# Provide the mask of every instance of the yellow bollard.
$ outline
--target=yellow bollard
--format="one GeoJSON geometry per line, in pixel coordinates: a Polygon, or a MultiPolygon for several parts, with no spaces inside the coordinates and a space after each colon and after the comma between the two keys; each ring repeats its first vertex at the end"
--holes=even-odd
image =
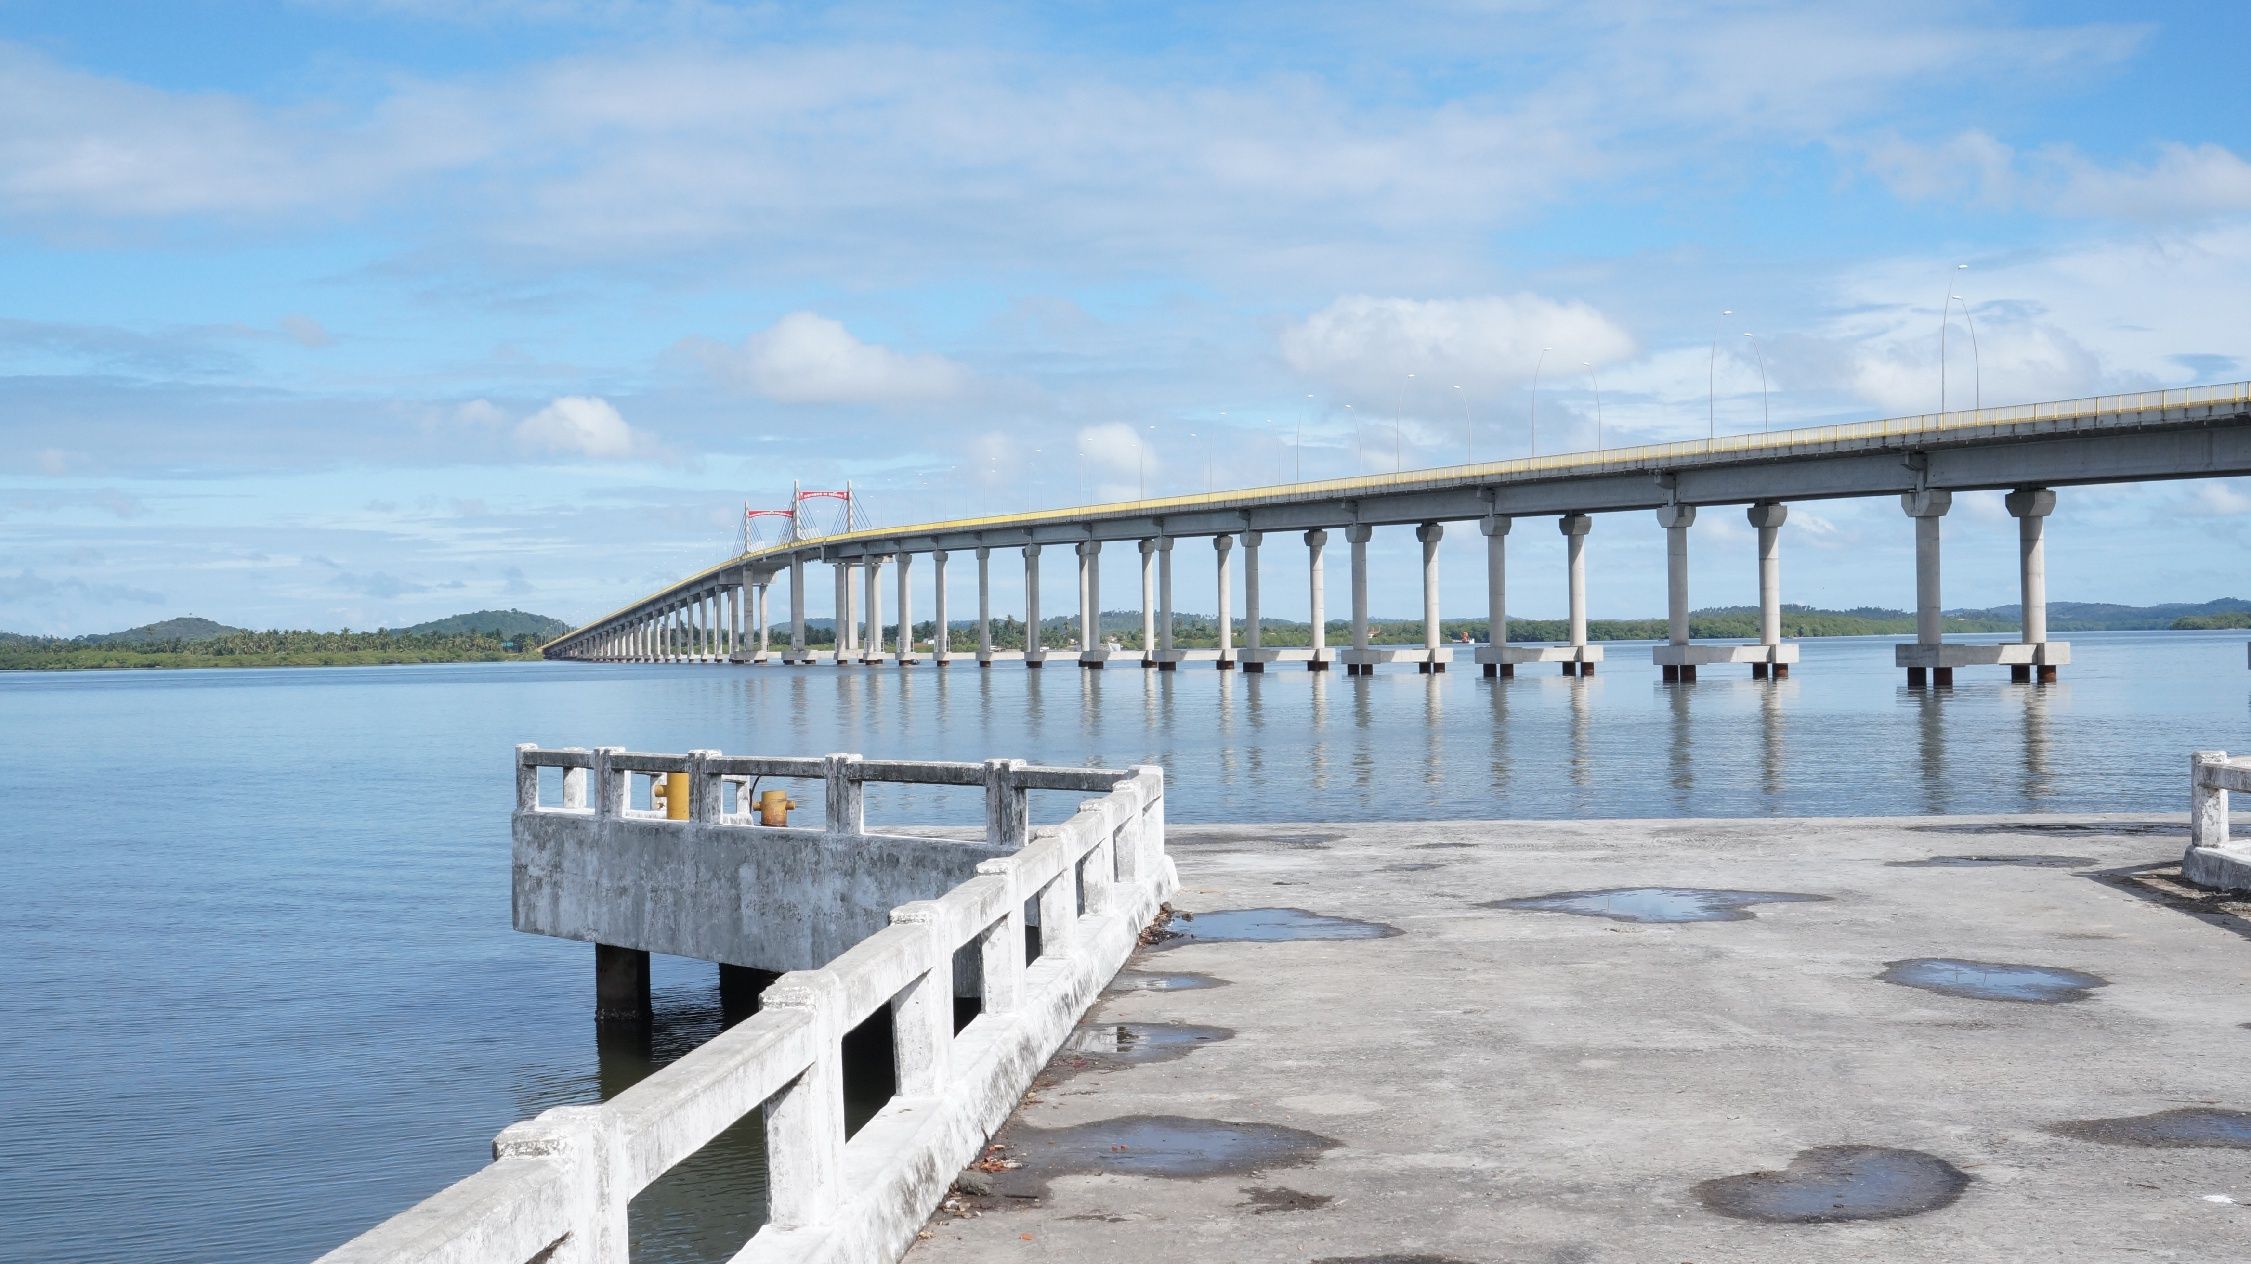
{"type": "Polygon", "coordinates": [[[663,810],[667,820],[688,820],[690,815],[690,802],[689,773],[673,771],[651,779],[651,807],[663,810]]]}
{"type": "Polygon", "coordinates": [[[787,812],[800,806],[788,798],[785,791],[774,789],[763,792],[758,799],[757,807],[761,826],[788,826],[787,812]]]}

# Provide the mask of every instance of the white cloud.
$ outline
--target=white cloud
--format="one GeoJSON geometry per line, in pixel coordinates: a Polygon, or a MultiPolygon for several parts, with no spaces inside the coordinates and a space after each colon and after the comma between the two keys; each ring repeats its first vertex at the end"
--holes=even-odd
{"type": "Polygon", "coordinates": [[[2161,142],[2147,161],[2106,164],[2069,145],[2049,145],[2022,152],[1982,131],[1970,130],[1930,144],[1888,136],[1864,146],[1863,163],[1893,194],[1915,202],[1961,203],[1993,209],[2025,209],[2048,214],[2136,221],[2181,221],[2251,211],[2251,162],[2218,143],[2161,142]]]}
{"type": "Polygon", "coordinates": [[[1529,380],[1542,365],[1542,348],[1547,348],[1545,371],[1557,375],[1588,360],[1599,366],[1631,354],[1635,344],[1625,330],[1588,304],[1520,294],[1456,299],[1381,298],[1362,295],[1342,297],[1282,332],[1281,351],[1290,368],[1330,387],[1388,404],[1410,390],[1407,374],[1417,375],[1412,401],[1450,414],[1452,403],[1438,403],[1454,385],[1478,394],[1529,380]]]}
{"type": "Polygon", "coordinates": [[[692,345],[708,369],[723,380],[778,402],[826,404],[853,403],[926,403],[959,397],[971,382],[967,369],[939,355],[902,353],[857,339],[839,321],[801,310],[783,317],[772,326],[749,336],[738,349],[704,341],[692,345]]]}
{"type": "Polygon", "coordinates": [[[598,397],[571,396],[558,398],[520,422],[513,431],[518,442],[534,450],[595,458],[626,458],[647,447],[644,439],[629,427],[615,407],[598,397]]]}

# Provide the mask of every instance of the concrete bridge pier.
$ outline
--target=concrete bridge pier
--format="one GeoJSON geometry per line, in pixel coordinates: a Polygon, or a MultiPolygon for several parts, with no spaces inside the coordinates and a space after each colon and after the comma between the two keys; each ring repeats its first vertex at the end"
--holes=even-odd
{"type": "Polygon", "coordinates": [[[2008,494],[2004,501],[2009,513],[2018,520],[2020,553],[2020,595],[2022,626],[2021,644],[2032,649],[2032,662],[2010,663],[2012,681],[2052,683],[2057,679],[2059,666],[2069,661],[2069,646],[2065,643],[2050,643],[2047,638],[2044,539],[2044,523],[2056,506],[2056,492],[2045,488],[2020,488],[2008,494]]]}
{"type": "Polygon", "coordinates": [[[1231,555],[1235,542],[1231,535],[1222,534],[1214,537],[1217,602],[1217,669],[1224,671],[1233,669],[1236,665],[1232,641],[1232,622],[1231,599],[1232,594],[1231,555]]]}
{"type": "Polygon", "coordinates": [[[991,549],[981,546],[975,549],[978,601],[977,632],[977,660],[980,668],[988,668],[992,665],[993,649],[991,630],[990,573],[989,565],[991,549]]]}
{"type": "Polygon", "coordinates": [[[952,658],[946,572],[949,551],[942,549],[932,551],[934,628],[932,646],[932,660],[938,668],[948,667],[952,658]]]}
{"type": "Polygon", "coordinates": [[[835,666],[842,667],[847,663],[852,637],[851,627],[850,588],[851,572],[850,563],[840,559],[833,564],[834,578],[834,612],[832,620],[834,641],[832,659],[835,666]]]}
{"type": "Polygon", "coordinates": [[[1912,645],[1901,645],[1895,651],[1895,664],[1906,667],[1906,684],[1913,689],[1926,686],[1952,687],[1953,665],[1944,661],[1941,584],[1941,520],[1951,507],[1951,492],[1925,490],[1901,495],[1902,510],[1914,519],[1917,605],[1917,642],[1912,645]]]}
{"type": "Polygon", "coordinates": [[[1140,558],[1141,664],[1145,669],[1156,666],[1155,613],[1155,573],[1158,542],[1152,538],[1139,541],[1138,550],[1140,558]]]}
{"type": "Polygon", "coordinates": [[[885,657],[880,584],[882,558],[870,556],[863,564],[863,578],[865,593],[865,648],[858,660],[864,665],[880,665],[885,657]]]}
{"type": "Polygon", "coordinates": [[[1439,576],[1438,547],[1443,534],[1443,525],[1437,522],[1426,522],[1417,528],[1416,536],[1422,547],[1423,616],[1424,631],[1423,658],[1417,665],[1421,674],[1436,674],[1445,671],[1449,655],[1441,646],[1441,629],[1438,580],[1439,576]]]}
{"type": "Polygon", "coordinates": [[[755,645],[754,653],[755,661],[762,663],[768,661],[770,653],[770,626],[768,595],[771,584],[771,579],[756,584],[754,591],[755,645]]]}
{"type": "Polygon", "coordinates": [[[596,998],[595,1015],[598,1023],[644,1025],[652,1020],[649,951],[595,943],[596,998]]]}
{"type": "Polygon", "coordinates": [[[1374,664],[1366,658],[1370,645],[1368,594],[1367,544],[1371,535],[1371,527],[1356,522],[1346,528],[1346,537],[1350,547],[1351,619],[1352,655],[1347,660],[1347,675],[1372,675],[1374,664]]]}
{"type": "Polygon", "coordinates": [[[1158,639],[1156,661],[1159,671],[1176,671],[1178,659],[1175,649],[1175,627],[1172,582],[1172,554],[1175,542],[1171,536],[1156,539],[1159,603],[1157,629],[1158,639]]]}
{"type": "Polygon", "coordinates": [[[911,665],[919,661],[914,649],[911,577],[911,553],[902,550],[895,558],[896,574],[897,621],[898,629],[895,662],[902,667],[911,665]]]}
{"type": "Polygon", "coordinates": [[[1099,589],[1099,541],[1087,540],[1077,544],[1079,592],[1078,618],[1080,649],[1078,660],[1083,669],[1097,670],[1102,667],[1107,655],[1101,647],[1099,621],[1100,608],[1099,589]]]}
{"type": "Polygon", "coordinates": [[[1243,552],[1245,608],[1244,615],[1245,629],[1243,646],[1238,655],[1241,670],[1250,673],[1264,673],[1267,663],[1277,658],[1277,653],[1263,647],[1259,555],[1264,533],[1246,529],[1241,536],[1243,552]]]}
{"type": "Polygon", "coordinates": [[[1760,623],[1760,648],[1764,655],[1763,660],[1753,659],[1753,679],[1771,676],[1776,679],[1787,678],[1797,655],[1797,647],[1782,645],[1780,635],[1779,569],[1779,530],[1788,516],[1786,506],[1776,502],[1760,502],[1748,508],[1747,517],[1757,534],[1760,623]]]}
{"type": "Polygon", "coordinates": [[[1507,656],[1506,538],[1512,525],[1512,519],[1501,516],[1488,516],[1479,521],[1480,532],[1485,536],[1488,589],[1488,643],[1475,651],[1475,657],[1487,678],[1507,678],[1515,675],[1515,663],[1507,656]]]}
{"type": "Polygon", "coordinates": [[[1042,644],[1039,611],[1039,584],[1038,561],[1042,547],[1037,544],[1026,544],[1022,549],[1025,568],[1025,638],[1024,662],[1028,669],[1039,669],[1044,665],[1045,650],[1042,644]]]}
{"type": "Polygon", "coordinates": [[[801,664],[809,661],[806,640],[805,594],[805,562],[801,556],[793,556],[790,565],[791,630],[788,662],[801,664]]]}
{"type": "Polygon", "coordinates": [[[1308,579],[1310,621],[1310,654],[1308,670],[1318,672],[1329,670],[1329,652],[1326,645],[1325,578],[1324,551],[1328,533],[1323,529],[1307,530],[1303,537],[1308,549],[1309,566],[1308,579]]]}
{"type": "Polygon", "coordinates": [[[1583,512],[1559,516],[1558,529],[1566,538],[1569,614],[1568,631],[1569,635],[1568,656],[1561,659],[1563,675],[1591,676],[1602,657],[1601,648],[1588,646],[1585,594],[1585,539],[1591,528],[1591,517],[1583,512]]]}

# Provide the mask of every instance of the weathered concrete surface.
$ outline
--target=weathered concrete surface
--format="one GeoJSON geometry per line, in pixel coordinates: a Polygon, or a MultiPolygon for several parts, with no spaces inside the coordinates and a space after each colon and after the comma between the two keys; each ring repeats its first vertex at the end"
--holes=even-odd
{"type": "Polygon", "coordinates": [[[974,1219],[941,1212],[908,1258],[918,1264],[997,1260],[1739,1260],[2244,1259],[2251,1222],[2251,1149],[2228,1148],[2251,1108],[2251,948],[2240,921],[2183,911],[2120,881],[2119,871],[2177,861],[2185,828],[2179,818],[1503,823],[1176,829],[1168,840],[1183,878],[1174,906],[1195,913],[1282,906],[1380,925],[1366,937],[1257,942],[1188,939],[1138,954],[1000,1137],[1025,1164],[997,1174],[974,1219]],[[2057,1002],[1983,999],[1881,980],[1894,964],[1937,961],[1948,971],[1987,963],[2059,968],[2103,984],[2047,990],[2057,1002]],[[1596,898],[1597,916],[1481,905],[1646,886],[1727,892],[1596,898]],[[2149,1115],[2196,1109],[2194,1136],[2222,1144],[2129,1144],[2149,1115]],[[1238,1171],[1172,1177],[1231,1144],[1252,1152],[1238,1171]],[[1664,925],[1618,919],[1652,907],[1703,918],[1664,925]],[[1140,1057],[1156,1025],[1189,1029],[1140,1057]],[[1874,1218],[1776,1224],[1769,1216],[1874,1218]]]}

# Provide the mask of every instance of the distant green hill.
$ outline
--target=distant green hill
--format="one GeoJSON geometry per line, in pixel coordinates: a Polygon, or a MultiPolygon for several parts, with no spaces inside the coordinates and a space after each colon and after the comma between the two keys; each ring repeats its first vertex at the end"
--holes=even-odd
{"type": "Polygon", "coordinates": [[[570,630],[571,626],[558,619],[509,609],[505,610],[485,610],[451,616],[406,627],[390,629],[394,634],[413,635],[449,635],[486,632],[511,640],[526,637],[543,642],[570,630]]]}
{"type": "Polygon", "coordinates": [[[240,633],[248,630],[197,617],[179,617],[148,624],[114,633],[90,635],[76,639],[82,644],[142,644],[175,641],[192,643],[240,633]]]}

